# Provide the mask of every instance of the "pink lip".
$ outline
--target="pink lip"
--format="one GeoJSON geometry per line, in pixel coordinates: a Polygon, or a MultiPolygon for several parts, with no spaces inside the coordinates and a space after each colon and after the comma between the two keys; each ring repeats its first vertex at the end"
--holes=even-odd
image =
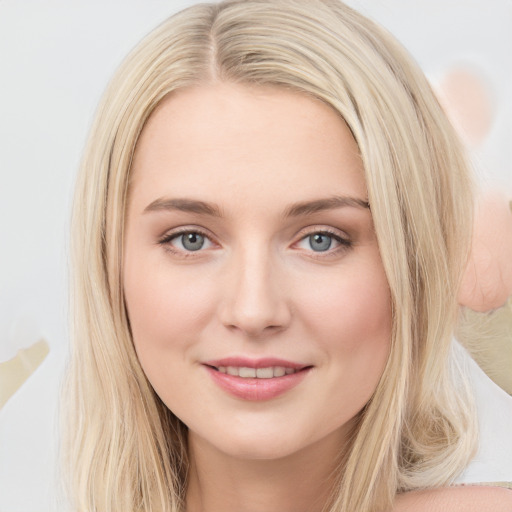
{"type": "Polygon", "coordinates": [[[258,359],[258,360],[236,357],[231,357],[218,360],[205,362],[203,365],[215,383],[230,394],[238,398],[250,401],[260,401],[269,400],[285,393],[299,384],[309,372],[312,367],[305,365],[279,359],[271,358],[258,359]],[[268,379],[248,378],[243,378],[219,372],[213,367],[228,366],[255,368],[262,368],[279,366],[296,370],[296,373],[268,379]]]}

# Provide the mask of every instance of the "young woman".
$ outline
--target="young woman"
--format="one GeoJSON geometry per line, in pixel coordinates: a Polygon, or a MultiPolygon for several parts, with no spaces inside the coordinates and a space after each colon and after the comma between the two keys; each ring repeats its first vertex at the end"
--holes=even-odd
{"type": "Polygon", "coordinates": [[[423,76],[401,47],[383,30],[338,1],[256,0],[197,5],[172,17],[144,40],[124,63],[108,89],[94,125],[78,182],[74,220],[74,344],[67,391],[71,415],[67,443],[73,508],[82,511],[290,511],[511,510],[512,492],[495,488],[448,488],[469,465],[477,447],[477,425],[464,351],[452,339],[457,309],[457,292],[469,245],[472,205],[470,177],[460,145],[423,76]]]}

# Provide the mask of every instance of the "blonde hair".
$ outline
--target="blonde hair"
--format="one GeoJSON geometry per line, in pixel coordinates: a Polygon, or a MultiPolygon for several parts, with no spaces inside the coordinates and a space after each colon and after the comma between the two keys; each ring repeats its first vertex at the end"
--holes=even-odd
{"type": "Polygon", "coordinates": [[[66,388],[68,418],[66,443],[68,471],[72,476],[71,492],[76,511],[183,511],[188,466],[186,428],[162,403],[149,384],[135,355],[123,299],[122,270],[123,227],[132,158],[143,125],[160,102],[176,89],[218,81],[282,87],[318,98],[339,113],[351,130],[363,160],[369,200],[393,303],[392,347],[389,360],[373,398],[363,409],[348,452],[340,463],[339,476],[326,510],[342,512],[372,512],[388,508],[396,492],[447,484],[466,466],[474,452],[476,430],[472,402],[463,373],[450,349],[456,315],[456,291],[465,261],[471,229],[472,202],[471,185],[463,150],[421,71],[388,32],[336,0],[236,0],[190,7],[167,20],[138,45],[115,75],[99,108],[78,179],[72,228],[73,300],[74,315],[72,356],[66,388]]]}

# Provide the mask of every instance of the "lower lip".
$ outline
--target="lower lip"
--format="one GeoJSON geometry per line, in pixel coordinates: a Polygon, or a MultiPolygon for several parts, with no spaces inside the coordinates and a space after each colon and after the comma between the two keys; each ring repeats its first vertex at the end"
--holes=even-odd
{"type": "Polygon", "coordinates": [[[293,374],[268,379],[248,378],[244,378],[227,374],[216,370],[209,366],[205,366],[212,379],[224,390],[235,397],[250,401],[259,401],[270,400],[283,394],[295,387],[305,378],[311,368],[306,368],[293,374]]]}

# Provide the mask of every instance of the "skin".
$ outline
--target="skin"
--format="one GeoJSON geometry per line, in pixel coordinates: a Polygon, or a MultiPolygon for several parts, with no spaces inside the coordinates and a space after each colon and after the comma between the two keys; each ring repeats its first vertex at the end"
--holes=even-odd
{"type": "Polygon", "coordinates": [[[135,347],[144,372],[161,399],[189,428],[190,469],[186,512],[320,511],[327,497],[335,462],[333,454],[342,451],[355,417],[374,392],[389,354],[391,326],[390,296],[369,209],[363,206],[367,198],[362,164],[354,138],[338,115],[324,104],[302,95],[271,88],[251,88],[229,84],[217,84],[178,91],[162,103],[145,126],[135,153],[125,231],[124,291],[135,347]],[[279,396],[258,402],[230,395],[215,383],[204,362],[229,356],[276,357],[312,367],[298,385],[279,396]],[[341,206],[286,215],[294,204],[335,197],[352,198],[341,206]],[[182,232],[201,232],[205,237],[197,250],[191,251],[182,232]],[[212,208],[190,211],[190,200],[212,203],[218,215],[212,215],[212,208]],[[321,240],[332,243],[326,251],[313,244],[310,235],[328,232],[321,240]],[[188,202],[175,203],[176,198],[187,198],[188,202]]]}
{"type": "Polygon", "coordinates": [[[136,151],[127,220],[124,275],[125,294],[135,346],[144,371],[162,400],[189,427],[192,464],[189,498],[189,510],[248,510],[267,510],[270,502],[277,511],[317,510],[335,462],[331,454],[341,451],[350,422],[372,396],[388,357],[391,326],[390,296],[368,207],[346,206],[286,217],[284,213],[295,203],[342,196],[366,202],[366,191],[359,151],[346,126],[331,108],[304,96],[272,89],[250,89],[224,84],[181,91],[165,102],[147,123],[136,151]],[[314,367],[299,385],[279,397],[259,402],[235,398],[214,384],[201,362],[230,356],[275,357],[314,367]],[[217,204],[221,217],[154,207],[154,202],[162,198],[188,198],[217,204]],[[204,248],[186,257],[181,238],[158,243],[178,228],[203,230],[209,236],[204,248]],[[309,235],[327,230],[345,241],[339,244],[333,237],[330,250],[316,253],[308,244],[309,235]]]}
{"type": "Polygon", "coordinates": [[[512,509],[512,491],[502,488],[481,486],[463,487],[445,488],[407,493],[398,497],[392,512],[503,512],[510,512],[512,509]]]}

